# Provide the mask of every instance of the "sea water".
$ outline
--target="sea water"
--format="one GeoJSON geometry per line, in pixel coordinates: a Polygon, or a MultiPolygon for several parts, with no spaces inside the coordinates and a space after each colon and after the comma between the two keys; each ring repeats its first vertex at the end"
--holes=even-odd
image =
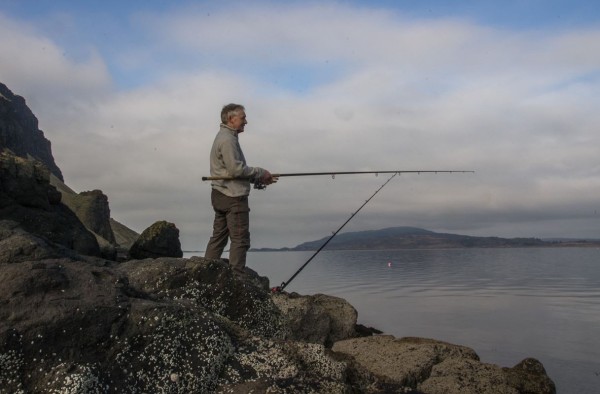
{"type": "MultiPolygon", "coordinates": [[[[558,393],[600,393],[600,248],[506,248],[501,249],[390,250],[382,251],[323,251],[287,286],[286,291],[307,294],[323,293],[344,298],[358,310],[358,323],[377,328],[396,337],[415,336],[432,338],[473,348],[484,362],[510,367],[527,357],[533,357],[541,361],[556,384],[558,393]]],[[[289,279],[314,252],[249,252],[247,265],[262,275],[269,277],[273,287],[289,279]]]]}

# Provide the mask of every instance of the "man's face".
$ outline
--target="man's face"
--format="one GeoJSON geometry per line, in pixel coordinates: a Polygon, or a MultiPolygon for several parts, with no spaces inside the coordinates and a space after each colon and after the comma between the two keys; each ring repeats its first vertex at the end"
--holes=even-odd
{"type": "Polygon", "coordinates": [[[247,124],[245,111],[239,111],[229,118],[228,126],[236,130],[240,133],[244,131],[244,128],[246,124],[247,124]]]}

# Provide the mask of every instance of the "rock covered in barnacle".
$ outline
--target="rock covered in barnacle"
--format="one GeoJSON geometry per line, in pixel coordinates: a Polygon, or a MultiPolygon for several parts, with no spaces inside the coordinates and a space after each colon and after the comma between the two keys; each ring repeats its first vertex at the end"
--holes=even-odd
{"type": "Polygon", "coordinates": [[[31,392],[99,393],[114,392],[124,393],[155,392],[203,393],[213,390],[220,372],[233,351],[232,338],[215,315],[200,307],[173,302],[157,301],[129,286],[127,278],[112,268],[99,263],[75,262],[64,259],[13,264],[0,267],[0,279],[4,285],[0,288],[0,393],[31,392]],[[174,373],[179,377],[175,380],[169,379],[174,373]]]}
{"type": "Polygon", "coordinates": [[[287,327],[283,326],[282,313],[273,302],[267,290],[269,285],[264,286],[258,275],[249,270],[246,278],[237,277],[223,260],[210,260],[194,257],[190,259],[181,259],[163,258],[151,260],[132,260],[118,266],[118,270],[129,277],[129,285],[138,290],[163,300],[172,300],[176,301],[187,300],[215,314],[225,318],[253,335],[269,338],[277,337],[282,338],[287,327]]]}
{"type": "Polygon", "coordinates": [[[264,281],[250,272],[245,277],[239,278],[224,261],[200,259],[150,259],[119,264],[92,258],[75,260],[74,253],[62,258],[51,258],[0,265],[0,366],[0,393],[141,393],[145,392],[192,393],[233,393],[260,392],[281,393],[412,392],[416,390],[433,393],[459,392],[492,393],[498,386],[508,393],[553,393],[555,388],[538,361],[528,359],[511,369],[482,363],[471,349],[432,340],[413,338],[396,339],[390,336],[355,338],[356,311],[340,298],[321,295],[270,294],[264,281]],[[319,333],[311,338],[311,326],[319,333]],[[317,327],[319,319],[328,323],[317,327]]]}
{"type": "Polygon", "coordinates": [[[351,388],[347,383],[347,376],[348,364],[344,361],[336,360],[332,353],[322,345],[291,341],[283,341],[261,340],[257,338],[250,338],[240,343],[236,351],[228,363],[218,382],[217,393],[243,393],[254,392],[265,393],[346,393],[351,388]]]}
{"type": "Polygon", "coordinates": [[[198,309],[184,307],[174,308],[168,305],[158,306],[146,303],[132,305],[124,336],[115,340],[111,351],[114,355],[115,368],[111,370],[111,378],[119,381],[122,386],[130,388],[134,387],[141,392],[164,392],[199,393],[208,392],[213,389],[220,372],[233,350],[231,339],[225,330],[206,312],[198,309]]]}

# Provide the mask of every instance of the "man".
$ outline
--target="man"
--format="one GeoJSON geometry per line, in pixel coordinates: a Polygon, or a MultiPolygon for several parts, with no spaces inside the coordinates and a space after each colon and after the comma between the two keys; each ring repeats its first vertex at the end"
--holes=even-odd
{"type": "Polygon", "coordinates": [[[246,253],[250,246],[248,195],[250,191],[250,180],[255,179],[266,185],[277,182],[277,178],[272,176],[270,172],[260,167],[248,167],[238,140],[239,134],[243,132],[247,121],[244,106],[237,104],[229,104],[224,106],[221,112],[221,122],[220,129],[214,141],[210,155],[210,175],[216,177],[242,177],[246,179],[234,180],[218,180],[212,181],[211,203],[215,212],[213,232],[206,249],[205,258],[214,259],[220,259],[229,237],[231,240],[229,258],[229,263],[237,274],[243,273],[246,261],[246,253]]]}

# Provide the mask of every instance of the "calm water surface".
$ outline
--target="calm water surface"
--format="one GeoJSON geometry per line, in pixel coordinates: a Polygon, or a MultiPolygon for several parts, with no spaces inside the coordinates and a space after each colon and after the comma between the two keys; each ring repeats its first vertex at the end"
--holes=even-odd
{"type": "MultiPolygon", "coordinates": [[[[285,290],[305,294],[325,293],[347,299],[358,311],[359,323],[375,327],[396,337],[411,336],[428,337],[472,347],[483,361],[510,367],[527,357],[539,358],[557,386],[558,393],[600,393],[600,248],[512,248],[506,249],[396,250],[392,251],[326,251],[319,254],[285,290]]],[[[272,287],[286,281],[314,252],[255,252],[248,255],[248,266],[270,278],[272,287]]]]}

